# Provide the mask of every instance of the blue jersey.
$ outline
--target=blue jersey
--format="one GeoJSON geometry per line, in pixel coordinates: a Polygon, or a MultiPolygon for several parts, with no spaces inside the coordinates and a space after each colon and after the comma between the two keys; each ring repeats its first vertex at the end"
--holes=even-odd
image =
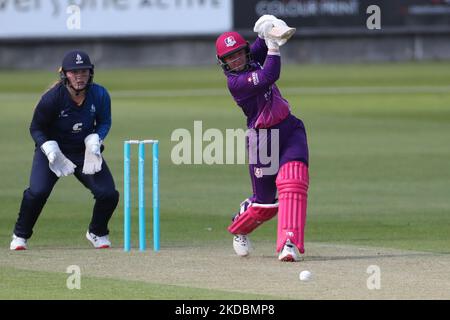
{"type": "Polygon", "coordinates": [[[106,138],[111,126],[111,103],[109,94],[105,88],[97,84],[91,84],[87,90],[85,100],[81,106],[77,106],[71,97],[66,87],[61,82],[44,94],[35,109],[30,128],[30,132],[38,148],[47,140],[55,140],[63,153],[84,153],[85,147],[84,140],[86,136],[93,133],[97,133],[102,141],[106,138]]]}

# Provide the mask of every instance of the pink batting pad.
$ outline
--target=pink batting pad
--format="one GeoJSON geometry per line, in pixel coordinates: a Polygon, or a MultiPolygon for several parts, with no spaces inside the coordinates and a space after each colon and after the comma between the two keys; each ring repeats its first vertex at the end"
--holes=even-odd
{"type": "Polygon", "coordinates": [[[306,220],[307,202],[307,195],[309,184],[308,168],[304,163],[297,161],[285,163],[280,169],[276,181],[279,199],[278,227],[277,244],[277,252],[281,251],[288,238],[299,249],[300,253],[304,253],[304,232],[306,220]]]}
{"type": "Polygon", "coordinates": [[[235,218],[232,224],[228,227],[228,231],[233,234],[238,234],[245,235],[250,233],[260,225],[264,222],[271,219],[277,214],[278,208],[278,203],[274,204],[265,204],[251,203],[247,210],[242,213],[235,218]]]}

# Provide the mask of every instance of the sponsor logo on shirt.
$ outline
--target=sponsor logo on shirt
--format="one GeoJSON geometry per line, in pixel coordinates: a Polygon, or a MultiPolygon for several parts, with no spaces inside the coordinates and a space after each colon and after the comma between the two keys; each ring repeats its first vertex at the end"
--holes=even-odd
{"type": "Polygon", "coordinates": [[[271,88],[266,92],[264,94],[265,100],[268,101],[270,100],[272,94],[272,90],[271,88]]]}
{"type": "Polygon", "coordinates": [[[83,123],[78,123],[74,124],[74,125],[72,129],[72,133],[80,133],[82,131],[82,127],[83,123]]]}
{"type": "Polygon", "coordinates": [[[252,81],[255,86],[259,84],[259,80],[258,75],[256,72],[253,72],[251,76],[252,80],[252,81]]]}

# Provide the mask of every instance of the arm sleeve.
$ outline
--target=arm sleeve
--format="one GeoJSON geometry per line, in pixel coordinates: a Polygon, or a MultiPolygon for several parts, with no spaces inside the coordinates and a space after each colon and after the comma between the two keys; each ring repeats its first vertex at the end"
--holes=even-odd
{"type": "Polygon", "coordinates": [[[103,92],[102,103],[101,107],[99,111],[96,115],[96,132],[99,136],[101,140],[105,139],[111,127],[112,120],[111,119],[111,100],[109,95],[107,91],[105,89],[103,92]]]}
{"type": "Polygon", "coordinates": [[[51,124],[56,117],[56,113],[55,109],[51,100],[43,97],[39,102],[34,111],[34,112],[30,127],[30,133],[38,148],[40,148],[43,143],[50,140],[49,133],[51,124]]]}
{"type": "Polygon", "coordinates": [[[228,85],[231,93],[238,99],[243,99],[248,97],[265,91],[279,79],[281,67],[281,63],[280,56],[276,55],[271,55],[269,54],[265,61],[263,69],[253,71],[244,73],[236,77],[228,77],[228,85]]]}
{"type": "Polygon", "coordinates": [[[264,40],[258,37],[257,38],[253,44],[251,45],[250,52],[254,60],[262,65],[263,65],[266,59],[268,49],[266,45],[264,40]]]}

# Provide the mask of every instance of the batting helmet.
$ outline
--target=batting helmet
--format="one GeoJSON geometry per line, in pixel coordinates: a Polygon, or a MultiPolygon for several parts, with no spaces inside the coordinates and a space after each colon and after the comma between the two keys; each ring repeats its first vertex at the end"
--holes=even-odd
{"type": "Polygon", "coordinates": [[[224,58],[237,52],[245,48],[247,54],[249,58],[247,60],[247,65],[250,61],[250,48],[249,44],[239,33],[235,32],[225,32],[218,37],[216,41],[216,56],[219,63],[225,71],[229,71],[230,69],[228,65],[225,61],[224,58]]]}

